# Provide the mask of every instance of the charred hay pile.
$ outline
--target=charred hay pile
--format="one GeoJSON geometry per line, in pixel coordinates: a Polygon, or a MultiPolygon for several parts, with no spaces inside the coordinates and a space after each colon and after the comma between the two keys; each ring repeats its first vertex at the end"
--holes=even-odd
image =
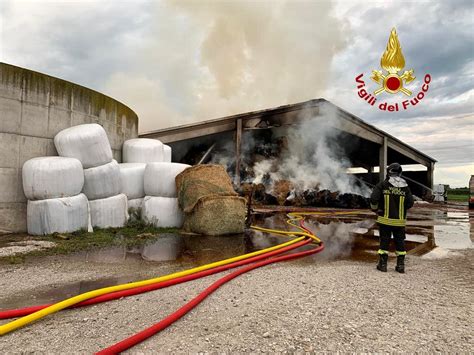
{"type": "MultiPolygon", "coordinates": [[[[306,181],[291,181],[282,177],[277,173],[279,165],[283,159],[288,158],[290,141],[286,136],[274,136],[271,130],[258,130],[260,131],[247,132],[243,139],[246,143],[243,147],[240,166],[240,184],[234,187],[241,196],[248,197],[252,194],[252,204],[259,205],[269,205],[315,207],[350,208],[350,209],[365,208],[369,206],[368,199],[360,194],[350,193],[341,193],[337,191],[331,191],[318,183],[310,184],[306,181]]],[[[217,142],[209,153],[210,144],[202,144],[189,150],[181,161],[188,164],[197,164],[204,155],[208,162],[224,165],[235,184],[237,180],[235,174],[236,169],[235,154],[233,142],[217,142]]]]}

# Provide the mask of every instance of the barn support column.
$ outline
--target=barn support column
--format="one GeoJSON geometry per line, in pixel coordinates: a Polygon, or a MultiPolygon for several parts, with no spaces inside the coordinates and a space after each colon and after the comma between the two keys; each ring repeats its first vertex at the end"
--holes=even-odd
{"type": "Polygon", "coordinates": [[[431,189],[433,189],[433,185],[434,169],[434,164],[432,161],[427,168],[427,186],[431,189]]]}
{"type": "Polygon", "coordinates": [[[236,143],[235,150],[236,157],[235,174],[235,183],[238,187],[240,184],[240,176],[241,154],[241,150],[242,128],[242,119],[238,119],[236,122],[236,132],[235,145],[236,143]]]}
{"type": "Polygon", "coordinates": [[[387,158],[387,137],[383,137],[383,141],[381,146],[379,150],[379,181],[383,181],[384,180],[386,176],[387,158]]]}

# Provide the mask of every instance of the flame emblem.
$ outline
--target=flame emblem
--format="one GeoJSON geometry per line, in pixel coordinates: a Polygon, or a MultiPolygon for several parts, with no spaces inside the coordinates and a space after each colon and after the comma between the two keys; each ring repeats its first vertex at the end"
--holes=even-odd
{"type": "Polygon", "coordinates": [[[405,68],[405,59],[403,55],[400,43],[395,28],[392,28],[386,49],[381,58],[380,65],[388,74],[384,74],[382,70],[373,70],[371,78],[372,80],[381,85],[381,87],[374,91],[374,95],[377,95],[385,91],[392,94],[398,93],[399,91],[408,96],[411,96],[412,92],[402,86],[408,84],[414,80],[415,78],[413,69],[406,71],[401,75],[397,74],[405,68]]]}

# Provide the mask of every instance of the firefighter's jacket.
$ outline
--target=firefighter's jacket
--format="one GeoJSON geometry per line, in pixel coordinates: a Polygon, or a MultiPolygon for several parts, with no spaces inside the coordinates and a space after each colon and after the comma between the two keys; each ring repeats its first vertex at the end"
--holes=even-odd
{"type": "Polygon", "coordinates": [[[390,177],[376,185],[372,193],[370,200],[372,210],[377,211],[377,222],[381,224],[398,227],[404,227],[406,223],[406,211],[413,206],[414,202],[411,192],[405,180],[400,177],[390,177]]]}

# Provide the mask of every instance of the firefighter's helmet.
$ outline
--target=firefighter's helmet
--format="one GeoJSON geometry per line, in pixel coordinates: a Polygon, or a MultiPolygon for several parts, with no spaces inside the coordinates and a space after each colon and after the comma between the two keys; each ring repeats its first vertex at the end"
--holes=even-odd
{"type": "Polygon", "coordinates": [[[398,163],[391,163],[387,168],[387,175],[390,176],[401,176],[402,172],[402,168],[400,164],[398,163]]]}

